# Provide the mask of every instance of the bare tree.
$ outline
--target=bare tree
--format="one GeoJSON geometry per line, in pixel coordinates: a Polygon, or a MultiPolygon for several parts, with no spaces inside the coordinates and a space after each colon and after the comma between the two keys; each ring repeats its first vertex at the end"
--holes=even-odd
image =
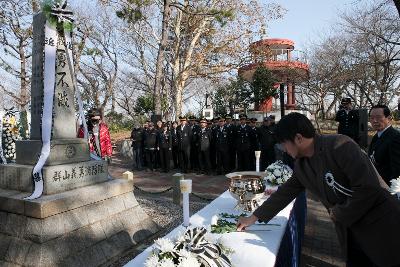
{"type": "Polygon", "coordinates": [[[25,110],[27,105],[30,101],[30,88],[31,66],[32,34],[32,14],[37,11],[38,6],[37,1],[4,0],[0,2],[0,23],[1,27],[0,38],[0,73],[2,76],[0,83],[0,88],[3,92],[11,97],[21,110],[25,110]]]}
{"type": "Polygon", "coordinates": [[[77,66],[79,71],[77,80],[79,84],[83,89],[83,99],[90,105],[98,107],[104,113],[107,106],[111,101],[111,111],[114,111],[116,104],[115,99],[115,85],[118,75],[118,32],[110,29],[117,28],[114,12],[108,9],[104,8],[96,10],[91,9],[91,16],[96,15],[96,20],[81,20],[78,26],[81,34],[79,44],[77,50],[80,61],[80,64],[77,66]]]}

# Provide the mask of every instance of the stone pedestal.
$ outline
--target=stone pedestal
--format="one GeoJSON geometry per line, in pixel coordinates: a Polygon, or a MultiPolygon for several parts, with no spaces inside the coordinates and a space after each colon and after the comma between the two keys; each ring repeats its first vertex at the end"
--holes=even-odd
{"type": "Polygon", "coordinates": [[[98,266],[117,256],[158,231],[158,227],[139,206],[132,191],[133,187],[132,182],[120,179],[116,179],[103,183],[84,187],[53,195],[47,195],[35,200],[21,200],[29,194],[16,191],[0,189],[0,266],[98,266]]]}
{"type": "MultiPolygon", "coordinates": [[[[53,194],[97,183],[100,183],[108,180],[108,167],[106,162],[101,160],[97,161],[93,160],[93,161],[80,162],[60,165],[46,166],[43,168],[44,186],[43,194],[46,195],[53,194]]],[[[6,165],[0,165],[0,188],[25,192],[32,192],[32,173],[33,165],[8,164],[6,165]]]]}

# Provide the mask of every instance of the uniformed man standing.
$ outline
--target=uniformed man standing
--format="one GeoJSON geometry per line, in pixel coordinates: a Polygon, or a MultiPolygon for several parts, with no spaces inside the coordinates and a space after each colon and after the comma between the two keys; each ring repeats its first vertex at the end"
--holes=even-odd
{"type": "Polygon", "coordinates": [[[258,133],[259,129],[256,126],[257,120],[256,118],[252,118],[250,119],[250,123],[249,125],[251,129],[253,137],[255,137],[251,139],[251,147],[250,151],[251,161],[251,169],[249,170],[255,170],[256,168],[256,164],[255,151],[258,151],[260,146],[259,144],[259,140],[258,133]]]}
{"type": "Polygon", "coordinates": [[[237,147],[237,155],[238,167],[238,171],[248,171],[252,170],[250,156],[252,139],[254,138],[251,128],[246,123],[247,115],[243,114],[239,116],[240,121],[240,125],[236,127],[235,136],[235,143],[237,147]]]}
{"type": "Polygon", "coordinates": [[[132,131],[131,134],[132,145],[131,145],[133,153],[133,159],[132,170],[142,170],[142,157],[143,149],[142,145],[143,145],[142,141],[143,135],[143,130],[140,126],[135,126],[132,131]]]}
{"type": "Polygon", "coordinates": [[[177,122],[174,121],[172,124],[171,132],[172,146],[172,156],[174,165],[174,169],[177,169],[179,166],[179,153],[178,144],[177,129],[178,125],[177,122]]]}
{"type": "Polygon", "coordinates": [[[187,118],[185,117],[180,117],[180,121],[181,123],[177,128],[178,145],[179,153],[179,157],[180,167],[183,173],[187,173],[190,168],[190,157],[191,143],[192,133],[191,129],[189,125],[187,125],[187,118]]]}
{"type": "Polygon", "coordinates": [[[168,171],[169,173],[170,165],[170,155],[172,148],[172,140],[171,133],[168,129],[167,124],[164,123],[161,127],[161,129],[158,133],[158,143],[159,157],[161,165],[162,170],[167,173],[168,171]]]}
{"type": "Polygon", "coordinates": [[[212,134],[211,129],[207,128],[207,121],[204,117],[200,120],[200,124],[199,145],[199,152],[198,150],[200,167],[201,172],[206,174],[210,174],[211,169],[210,156],[210,145],[212,138],[212,134]]]}
{"type": "Polygon", "coordinates": [[[359,133],[358,130],[359,120],[359,116],[357,111],[352,109],[351,103],[351,99],[349,98],[345,98],[343,99],[342,99],[340,108],[336,115],[336,116],[335,120],[339,122],[338,130],[338,134],[341,134],[346,135],[353,139],[354,141],[358,142],[359,136],[358,138],[359,133]]]}
{"type": "Polygon", "coordinates": [[[198,155],[199,147],[199,141],[200,127],[197,123],[196,118],[195,116],[190,116],[189,119],[189,124],[192,132],[191,143],[190,159],[190,163],[191,169],[195,172],[200,169],[199,168],[199,153],[198,155]]]}
{"type": "Polygon", "coordinates": [[[258,134],[259,132],[259,138],[261,154],[260,163],[260,170],[263,171],[272,163],[275,161],[275,151],[274,147],[276,143],[274,135],[273,129],[270,124],[271,122],[269,117],[265,117],[263,120],[263,124],[259,129],[258,134]]]}
{"type": "Polygon", "coordinates": [[[209,127],[211,131],[212,135],[213,138],[212,138],[210,150],[210,154],[211,170],[215,171],[216,169],[217,154],[216,149],[216,140],[215,135],[216,137],[216,131],[218,127],[218,118],[216,117],[212,119],[212,123],[209,127]]]}
{"type": "Polygon", "coordinates": [[[231,143],[231,138],[232,138],[226,126],[225,128],[225,120],[222,116],[219,119],[219,126],[216,128],[215,133],[216,144],[217,160],[217,174],[227,173],[230,172],[230,164],[229,151],[231,143]]]}
{"type": "MultiPolygon", "coordinates": [[[[236,167],[236,153],[235,146],[231,145],[229,147],[229,165],[230,163],[229,170],[231,171],[235,169],[236,167]]],[[[230,136],[233,137],[235,128],[235,126],[232,122],[232,118],[230,114],[227,114],[225,117],[225,127],[226,127],[228,131],[230,136]]]]}
{"type": "Polygon", "coordinates": [[[155,165],[156,153],[157,145],[158,147],[157,140],[158,131],[154,128],[154,124],[150,121],[147,132],[145,130],[144,137],[144,148],[146,157],[147,167],[152,171],[154,171],[155,165]]]}

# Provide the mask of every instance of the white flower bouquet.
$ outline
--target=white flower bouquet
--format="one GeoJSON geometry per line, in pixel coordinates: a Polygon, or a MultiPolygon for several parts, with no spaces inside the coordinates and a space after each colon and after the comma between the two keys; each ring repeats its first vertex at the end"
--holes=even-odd
{"type": "Polygon", "coordinates": [[[390,185],[389,192],[392,194],[396,194],[399,199],[400,197],[400,177],[396,178],[398,179],[393,179],[389,182],[391,182],[391,187],[390,185]]]}
{"type": "Polygon", "coordinates": [[[266,175],[264,178],[264,182],[267,184],[276,186],[284,183],[292,176],[293,172],[293,170],[287,165],[282,162],[282,161],[279,160],[269,165],[265,171],[266,175]]]}
{"type": "Polygon", "coordinates": [[[226,267],[230,267],[231,265],[230,261],[226,255],[231,251],[225,248],[220,244],[216,244],[206,236],[210,235],[204,227],[195,227],[197,228],[188,229],[182,236],[178,237],[176,241],[166,238],[160,238],[155,241],[155,247],[151,255],[147,259],[144,266],[147,267],[212,267],[217,266],[226,267]]]}

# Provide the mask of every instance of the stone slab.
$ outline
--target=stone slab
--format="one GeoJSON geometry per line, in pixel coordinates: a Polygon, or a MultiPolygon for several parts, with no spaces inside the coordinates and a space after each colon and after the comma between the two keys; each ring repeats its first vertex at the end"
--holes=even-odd
{"type": "Polygon", "coordinates": [[[33,20],[33,35],[32,42],[33,40],[32,57],[32,67],[31,90],[31,124],[35,127],[31,127],[30,134],[30,138],[40,140],[41,138],[41,131],[40,127],[35,126],[41,124],[41,118],[43,102],[43,91],[44,83],[43,79],[44,59],[43,60],[44,52],[44,43],[45,37],[44,26],[46,22],[46,18],[43,13],[39,13],[34,15],[33,20]]]}
{"type": "Polygon", "coordinates": [[[125,193],[131,193],[133,189],[133,182],[120,179],[113,179],[108,181],[52,195],[45,195],[38,199],[32,200],[24,200],[22,199],[30,194],[17,191],[0,189],[0,213],[3,211],[41,219],[82,207],[93,204],[87,214],[90,222],[98,221],[92,217],[101,217],[101,201],[121,195],[121,199],[116,201],[120,203],[117,209],[120,210],[124,208],[127,209],[138,205],[136,198],[132,198],[125,193]]]}
{"type": "MultiPolygon", "coordinates": [[[[106,161],[100,160],[92,160],[81,162],[58,165],[46,166],[43,169],[44,188],[43,193],[45,195],[49,195],[70,190],[81,187],[98,183],[103,182],[108,180],[108,166],[106,161]]],[[[0,165],[0,188],[25,192],[32,192],[33,184],[31,176],[33,166],[16,164],[8,164],[6,165],[0,165]]]]}
{"type": "MultiPolygon", "coordinates": [[[[81,138],[72,138],[68,139],[56,139],[51,141],[50,152],[49,156],[45,163],[45,166],[58,165],[62,164],[73,163],[90,160],[89,150],[87,141],[81,138]]],[[[24,165],[35,165],[40,155],[41,151],[42,144],[41,140],[20,140],[16,142],[16,163],[24,165]]]]}
{"type": "Polygon", "coordinates": [[[72,138],[76,137],[77,130],[76,123],[74,97],[74,87],[72,83],[72,78],[66,58],[66,54],[67,50],[72,48],[72,44],[68,43],[65,45],[63,36],[59,33],[57,43],[53,38],[45,39],[44,33],[46,18],[44,14],[41,12],[33,16],[33,28],[32,69],[31,96],[31,139],[36,140],[41,140],[41,130],[42,110],[44,90],[44,84],[43,80],[44,74],[43,61],[43,57],[45,46],[51,46],[56,47],[56,68],[55,87],[53,101],[53,114],[52,137],[54,139],[72,138]]]}
{"type": "MultiPolygon", "coordinates": [[[[82,220],[78,223],[74,222],[70,225],[76,225],[77,229],[73,227],[65,227],[66,223],[70,222],[75,220],[78,213],[72,214],[74,210],[43,219],[32,218],[21,215],[6,214],[6,217],[16,221],[26,220],[28,225],[25,229],[26,234],[23,236],[10,236],[9,233],[0,233],[0,266],[15,264],[25,266],[99,266],[114,258],[124,254],[129,249],[146,239],[152,236],[161,229],[145,214],[139,205],[121,211],[113,214],[109,214],[109,205],[103,205],[103,209],[108,211],[103,213],[103,217],[97,222],[91,223],[86,220],[82,220]],[[55,230],[58,226],[64,227],[64,232],[50,238],[46,235],[55,230]],[[64,219],[57,221],[52,220],[50,224],[44,222],[56,217],[64,219]],[[35,234],[39,237],[35,239],[30,238],[35,234]],[[37,221],[33,224],[29,224],[29,220],[37,221]],[[22,218],[15,218],[19,216],[22,218]]],[[[123,199],[128,198],[135,198],[132,192],[113,197],[123,199]]],[[[124,205],[124,202],[112,202],[116,205],[124,205]]]]}

